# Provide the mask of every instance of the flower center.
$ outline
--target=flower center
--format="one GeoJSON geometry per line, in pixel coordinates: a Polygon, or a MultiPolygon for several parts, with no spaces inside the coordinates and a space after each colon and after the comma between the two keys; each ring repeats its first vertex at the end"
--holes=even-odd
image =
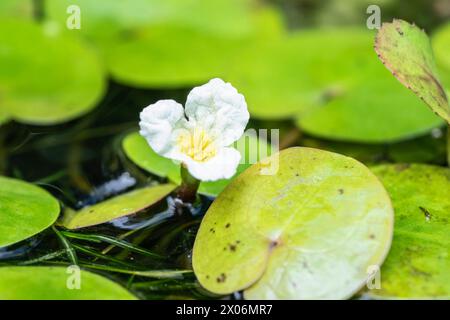
{"type": "Polygon", "coordinates": [[[217,151],[214,144],[213,140],[209,137],[205,130],[201,128],[196,128],[192,131],[181,134],[178,138],[178,144],[181,152],[187,155],[196,161],[201,162],[206,161],[215,156],[217,151]]]}

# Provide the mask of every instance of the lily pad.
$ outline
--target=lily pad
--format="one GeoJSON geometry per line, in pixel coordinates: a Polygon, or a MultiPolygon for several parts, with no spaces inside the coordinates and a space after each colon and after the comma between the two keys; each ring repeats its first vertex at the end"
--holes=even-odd
{"type": "Polygon", "coordinates": [[[122,141],[122,147],[124,152],[131,161],[146,171],[161,177],[167,177],[173,171],[176,175],[180,170],[180,166],[175,163],[171,160],[163,157],[154,152],[145,139],[137,132],[132,132],[125,137],[122,141]]]}
{"type": "Polygon", "coordinates": [[[397,165],[386,165],[373,168],[373,172],[381,179],[391,196],[396,214],[394,236],[391,250],[381,269],[381,289],[366,290],[367,295],[377,298],[450,298],[450,201],[450,170],[446,168],[426,165],[413,165],[399,164],[397,165]]]}
{"type": "MultiPolygon", "coordinates": [[[[223,75],[230,66],[230,62],[255,38],[264,34],[264,38],[272,38],[267,34],[278,33],[262,28],[253,34],[231,37],[216,34],[210,30],[201,29],[190,26],[166,23],[164,24],[156,24],[121,36],[106,46],[104,52],[109,69],[113,77],[120,82],[140,87],[164,88],[171,87],[184,87],[192,84],[205,82],[214,77],[223,75]]],[[[277,25],[276,20],[278,16],[267,11],[260,19],[265,20],[257,23],[261,25],[277,25]]]]}
{"type": "Polygon", "coordinates": [[[323,68],[336,69],[340,72],[341,83],[337,82],[331,86],[331,97],[299,114],[297,123],[305,131],[315,136],[335,140],[368,143],[376,143],[395,142],[425,134],[442,124],[442,120],[424,109],[421,102],[412,95],[395,80],[378,61],[373,51],[373,34],[367,31],[364,36],[360,36],[355,43],[354,37],[344,33],[345,37],[340,37],[341,41],[336,46],[340,51],[324,42],[321,47],[329,57],[331,63],[327,63],[323,68]],[[348,61],[345,67],[341,61],[348,61]],[[343,56],[338,54],[344,52],[343,56]]]}
{"type": "Polygon", "coordinates": [[[134,300],[136,297],[119,285],[112,281],[99,275],[83,270],[80,271],[80,289],[74,288],[70,290],[70,277],[76,276],[75,272],[70,274],[70,269],[62,267],[0,267],[0,299],[3,300],[134,300]]]}
{"type": "Polygon", "coordinates": [[[429,38],[423,30],[402,20],[394,20],[393,23],[384,23],[377,35],[375,45],[375,49],[383,63],[403,85],[412,91],[431,108],[434,112],[445,120],[450,124],[450,109],[445,90],[440,80],[429,38]]]}
{"type": "Polygon", "coordinates": [[[223,74],[229,60],[244,42],[220,37],[194,29],[168,25],[161,25],[148,28],[111,44],[105,52],[106,58],[111,74],[117,81],[139,87],[165,88],[170,87],[183,87],[195,83],[200,83],[208,80],[218,74],[223,74]]]}
{"type": "Polygon", "coordinates": [[[0,23],[0,84],[0,94],[2,98],[0,104],[1,113],[13,119],[23,122],[35,124],[52,124],[62,122],[84,114],[93,108],[101,97],[105,86],[104,72],[97,57],[85,44],[64,32],[59,32],[46,25],[42,26],[28,21],[13,21],[2,19],[0,23]]]}
{"type": "Polygon", "coordinates": [[[32,184],[18,180],[0,176],[0,247],[4,247],[24,240],[37,234],[49,227],[57,220],[60,210],[59,202],[46,191],[32,184]]]}
{"type": "Polygon", "coordinates": [[[390,247],[393,224],[393,210],[387,193],[377,178],[363,165],[354,159],[333,153],[314,149],[297,147],[284,150],[272,156],[267,162],[255,164],[235,179],[219,196],[211,206],[201,224],[193,249],[193,269],[202,286],[213,292],[223,294],[243,290],[246,299],[342,299],[350,297],[365,284],[367,277],[367,267],[382,263],[390,247]],[[278,165],[279,171],[274,175],[262,175],[268,165],[278,165]]]}
{"type": "Polygon", "coordinates": [[[144,188],[132,191],[115,197],[92,206],[88,206],[76,212],[69,210],[62,219],[61,224],[68,229],[75,229],[98,225],[122,217],[135,214],[145,209],[158,202],[175,189],[175,185],[169,184],[160,185],[144,188]]]}
{"type": "MultiPolygon", "coordinates": [[[[180,170],[180,165],[155,153],[150,147],[144,138],[137,132],[134,132],[125,137],[123,141],[123,150],[130,160],[146,171],[161,177],[167,177],[172,181],[177,184],[181,183],[180,170]]],[[[249,134],[244,136],[237,142],[233,145],[241,152],[241,162],[237,169],[237,173],[230,179],[226,179],[210,182],[202,182],[199,188],[199,192],[205,195],[212,196],[217,196],[230,182],[233,179],[246,169],[252,164],[271,154],[276,150],[266,142],[249,134]]]]}

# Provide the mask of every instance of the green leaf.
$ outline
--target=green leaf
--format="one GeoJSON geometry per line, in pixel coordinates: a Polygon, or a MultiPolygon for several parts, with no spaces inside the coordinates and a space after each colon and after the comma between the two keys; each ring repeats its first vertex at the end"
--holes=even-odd
{"type": "Polygon", "coordinates": [[[339,80],[329,84],[333,89],[323,101],[301,113],[298,118],[297,123],[303,130],[315,136],[335,140],[365,143],[375,143],[394,142],[425,134],[442,124],[442,120],[423,108],[422,103],[412,95],[393,78],[378,61],[373,51],[373,35],[369,32],[360,32],[359,38],[345,30],[341,30],[341,37],[335,37],[339,42],[334,46],[327,44],[326,38],[319,37],[322,49],[328,57],[329,62],[324,62],[322,68],[333,70],[339,73],[339,80]]]}
{"type": "Polygon", "coordinates": [[[80,289],[70,289],[67,284],[71,284],[70,278],[77,275],[68,273],[68,269],[63,267],[0,267],[0,299],[5,300],[132,300],[137,299],[132,294],[116,283],[108,279],[84,270],[80,272],[80,289]]]}
{"type": "Polygon", "coordinates": [[[393,212],[388,195],[379,181],[365,166],[353,159],[321,150],[297,147],[284,150],[262,163],[255,164],[235,179],[213,203],[202,222],[193,249],[193,269],[202,286],[215,293],[223,294],[243,290],[246,299],[341,299],[350,297],[364,285],[367,277],[366,271],[369,266],[381,264],[390,247],[393,224],[393,212]],[[275,175],[263,175],[264,170],[272,166],[280,168],[275,175]]]}
{"type": "Polygon", "coordinates": [[[69,229],[75,229],[98,225],[122,217],[138,213],[143,210],[158,202],[175,189],[175,186],[171,184],[164,184],[136,190],[114,197],[110,199],[94,205],[86,207],[76,212],[71,211],[71,210],[66,213],[61,222],[61,225],[69,229]]]}
{"type": "MultiPolygon", "coordinates": [[[[383,63],[403,85],[412,91],[431,108],[434,112],[445,120],[450,124],[450,109],[445,90],[440,81],[434,59],[430,41],[425,32],[414,25],[402,20],[395,20],[391,23],[384,23],[377,35],[375,43],[375,49],[380,58],[383,63]]],[[[408,109],[405,113],[412,112],[408,109]]]]}
{"type": "Polygon", "coordinates": [[[139,87],[165,88],[170,87],[185,87],[193,84],[205,82],[218,75],[223,74],[232,56],[236,54],[245,41],[220,37],[201,30],[170,25],[160,25],[141,30],[134,36],[128,36],[109,45],[105,52],[107,63],[113,78],[122,83],[139,87]]]}
{"type": "MultiPolygon", "coordinates": [[[[130,34],[126,34],[107,44],[104,51],[109,69],[113,77],[120,82],[140,87],[164,88],[171,87],[184,87],[208,81],[210,79],[225,74],[230,67],[230,61],[241,55],[241,51],[251,42],[260,37],[267,39],[278,33],[272,30],[278,27],[256,29],[255,34],[246,35],[242,34],[233,37],[216,34],[209,29],[170,23],[162,23],[140,29],[130,34]]],[[[259,19],[258,25],[266,26],[275,25],[277,15],[270,11],[263,11],[259,19]]]]}
{"type": "Polygon", "coordinates": [[[101,97],[105,86],[104,72],[97,57],[86,45],[62,30],[53,30],[51,25],[45,25],[41,26],[32,22],[22,21],[11,21],[2,19],[0,23],[0,85],[1,100],[0,105],[0,113],[22,122],[37,124],[52,124],[62,122],[84,114],[93,108],[101,97]]]}
{"type": "Polygon", "coordinates": [[[397,164],[399,165],[386,165],[373,168],[374,173],[382,180],[392,199],[395,211],[395,228],[391,251],[381,269],[381,290],[366,290],[367,295],[377,298],[449,298],[450,294],[450,250],[450,228],[448,222],[450,218],[450,169],[434,166],[397,164]]]}
{"type": "Polygon", "coordinates": [[[130,160],[141,168],[151,173],[161,177],[167,177],[172,172],[178,174],[180,170],[180,166],[175,163],[171,160],[163,157],[154,152],[145,139],[138,132],[134,132],[127,135],[122,141],[122,148],[126,155],[130,160]]]}
{"type": "Polygon", "coordinates": [[[0,176],[0,247],[4,247],[19,242],[35,235],[39,233],[52,225],[58,217],[60,210],[59,202],[46,191],[32,184],[18,180],[0,176]]]}
{"type": "MultiPolygon", "coordinates": [[[[181,183],[180,170],[180,166],[171,160],[158,155],[150,147],[144,138],[138,132],[134,132],[125,137],[122,144],[125,153],[129,159],[143,169],[153,174],[163,177],[167,177],[172,181],[177,184],[181,183]]],[[[217,196],[229,183],[233,179],[251,165],[267,155],[270,155],[276,150],[261,139],[256,138],[254,134],[246,134],[237,142],[233,145],[241,152],[241,162],[238,167],[235,176],[230,179],[226,179],[210,182],[201,182],[199,189],[200,193],[211,196],[217,196]]]]}

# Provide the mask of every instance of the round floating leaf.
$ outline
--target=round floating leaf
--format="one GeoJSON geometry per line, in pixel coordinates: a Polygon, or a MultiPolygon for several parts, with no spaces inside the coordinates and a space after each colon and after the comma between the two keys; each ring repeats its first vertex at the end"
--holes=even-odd
{"type": "Polygon", "coordinates": [[[105,52],[108,65],[113,77],[118,81],[140,87],[180,87],[187,86],[193,83],[199,83],[207,81],[213,77],[222,74],[230,60],[242,44],[242,40],[231,40],[227,38],[223,38],[198,30],[168,25],[153,26],[111,44],[105,52]]]}
{"type": "Polygon", "coordinates": [[[0,247],[7,246],[19,242],[37,234],[44,230],[53,224],[58,217],[60,211],[59,202],[44,190],[34,185],[18,180],[0,176],[0,247]]]}
{"type": "Polygon", "coordinates": [[[81,270],[79,279],[80,289],[72,288],[69,286],[77,284],[77,280],[75,280],[78,270],[61,267],[0,267],[0,299],[3,300],[128,300],[137,299],[131,293],[119,285],[108,279],[90,272],[81,270]],[[74,280],[72,284],[71,280],[71,276],[74,280]]]}
{"type": "Polygon", "coordinates": [[[179,173],[181,167],[171,160],[163,157],[154,152],[145,139],[137,132],[133,132],[125,137],[122,142],[122,146],[125,153],[129,159],[141,168],[151,173],[161,177],[167,177],[172,172],[179,173]]]}
{"type": "MultiPolygon", "coordinates": [[[[188,86],[192,84],[205,82],[214,77],[223,75],[230,66],[233,57],[240,56],[241,52],[248,44],[258,37],[273,38],[271,35],[279,33],[280,26],[277,22],[278,15],[272,10],[257,10],[258,14],[255,14],[255,32],[248,35],[244,32],[234,37],[217,34],[208,29],[171,23],[157,24],[118,36],[116,40],[109,43],[105,47],[104,53],[112,76],[120,82],[142,87],[179,87],[188,86]]],[[[252,20],[254,16],[249,16],[246,20],[252,20]]]]}
{"type": "Polygon", "coordinates": [[[105,85],[103,71],[96,55],[81,42],[64,32],[59,33],[47,25],[42,26],[26,21],[13,21],[1,20],[0,25],[0,87],[1,100],[0,105],[1,113],[6,114],[19,121],[36,124],[51,124],[69,120],[86,112],[95,106],[102,94],[105,85]]]}
{"type": "Polygon", "coordinates": [[[104,223],[122,217],[138,213],[156,203],[174,190],[175,186],[171,184],[164,184],[145,188],[132,191],[115,197],[92,206],[86,207],[76,212],[69,210],[62,220],[61,224],[68,229],[75,229],[87,227],[104,223]]]}
{"type": "Polygon", "coordinates": [[[450,223],[450,169],[441,167],[424,165],[406,165],[400,164],[375,167],[373,171],[382,180],[392,199],[395,211],[395,228],[391,251],[381,269],[381,289],[366,290],[367,295],[378,298],[450,298],[450,223]]]}
{"type": "MultiPolygon", "coordinates": [[[[153,174],[163,177],[167,177],[172,181],[178,184],[181,182],[180,171],[180,165],[169,159],[163,157],[155,153],[150,147],[146,141],[138,132],[134,132],[125,137],[123,141],[123,149],[128,158],[143,169],[153,174]]],[[[238,167],[235,176],[230,179],[226,179],[210,182],[201,182],[199,189],[200,193],[211,196],[217,196],[229,183],[233,179],[252,164],[267,156],[272,154],[275,150],[265,140],[256,138],[253,134],[246,134],[237,142],[233,145],[241,152],[241,162],[238,167]]]]}
{"type": "Polygon", "coordinates": [[[393,226],[393,212],[388,195],[379,181],[365,166],[351,158],[321,150],[297,147],[284,150],[263,162],[254,165],[239,176],[221,193],[211,206],[201,224],[193,250],[193,265],[196,276],[204,287],[212,292],[225,294],[245,289],[244,296],[249,299],[341,299],[350,297],[363,286],[366,280],[368,266],[381,264],[390,246],[393,226]],[[269,167],[279,167],[275,175],[264,175],[269,167]]]}
{"type": "MultiPolygon", "coordinates": [[[[403,85],[412,91],[430,107],[434,112],[445,120],[450,124],[450,109],[445,90],[440,81],[433,55],[433,53],[429,39],[424,31],[413,25],[401,20],[394,20],[393,23],[384,23],[377,35],[375,43],[375,49],[383,63],[403,85]]],[[[410,112],[409,110],[404,113],[410,112]]]]}
{"type": "Polygon", "coordinates": [[[347,79],[347,81],[335,84],[330,96],[324,102],[313,107],[300,114],[297,123],[304,130],[313,135],[328,139],[368,143],[393,142],[424,134],[442,124],[442,120],[437,117],[424,108],[421,102],[412,95],[393,78],[378,61],[373,51],[373,35],[367,31],[364,36],[357,38],[356,43],[354,37],[344,33],[337,45],[341,50],[330,49],[326,42],[322,43],[323,50],[328,49],[326,53],[332,63],[327,63],[324,68],[335,69],[339,70],[341,79],[347,79]],[[345,56],[334,54],[340,52],[346,48],[345,56]],[[340,60],[347,61],[345,69],[340,60]]]}

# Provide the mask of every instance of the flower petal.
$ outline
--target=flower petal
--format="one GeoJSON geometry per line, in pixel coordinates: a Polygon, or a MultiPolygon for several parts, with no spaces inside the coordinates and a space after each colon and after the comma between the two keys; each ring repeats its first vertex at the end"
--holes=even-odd
{"type": "Polygon", "coordinates": [[[156,153],[169,158],[174,158],[175,148],[176,144],[174,141],[178,135],[178,132],[187,126],[187,122],[184,116],[184,110],[181,104],[178,103],[173,100],[161,100],[153,104],[152,104],[145,108],[140,114],[140,134],[145,137],[150,146],[156,153]]]}
{"type": "Polygon", "coordinates": [[[213,136],[218,146],[228,146],[241,137],[249,120],[249,115],[245,99],[230,83],[226,83],[222,80],[217,78],[211,80],[206,84],[195,88],[189,93],[186,104],[185,112],[189,119],[189,122],[193,122],[207,131],[213,136]]]}
{"type": "Polygon", "coordinates": [[[214,157],[207,161],[203,162],[199,162],[195,161],[188,157],[186,157],[183,161],[191,175],[197,179],[204,181],[213,181],[221,179],[229,179],[235,174],[240,161],[241,156],[239,152],[235,149],[231,147],[222,147],[214,157]]]}

